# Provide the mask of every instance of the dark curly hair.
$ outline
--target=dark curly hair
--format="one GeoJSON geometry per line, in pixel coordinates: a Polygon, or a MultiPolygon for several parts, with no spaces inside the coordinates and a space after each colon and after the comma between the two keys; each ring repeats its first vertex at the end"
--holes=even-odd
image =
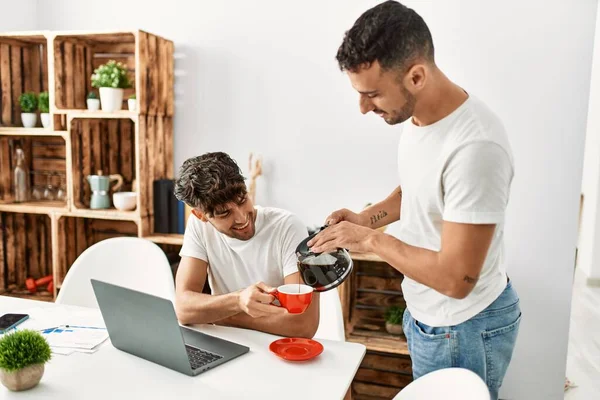
{"type": "Polygon", "coordinates": [[[211,217],[217,208],[231,202],[239,202],[247,193],[245,182],[238,164],[224,152],[212,152],[188,159],[182,165],[179,172],[179,176],[176,180],[174,192],[177,199],[184,202],[190,206],[199,209],[211,217]]]}
{"type": "Polygon", "coordinates": [[[392,68],[407,68],[408,64],[420,58],[434,63],[434,48],[431,34],[424,20],[413,10],[395,1],[386,1],[366,11],[359,17],[350,30],[346,32],[342,43],[338,50],[336,58],[341,70],[355,72],[361,65],[368,64],[378,61],[384,70],[388,70],[392,68]]]}

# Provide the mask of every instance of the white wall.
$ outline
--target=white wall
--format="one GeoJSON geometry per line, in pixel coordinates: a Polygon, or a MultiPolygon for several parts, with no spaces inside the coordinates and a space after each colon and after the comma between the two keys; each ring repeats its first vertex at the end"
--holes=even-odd
{"type": "Polygon", "coordinates": [[[20,0],[16,1],[10,0],[0,0],[0,32],[17,31],[32,30],[37,28],[37,0],[20,0]]]}
{"type": "MultiPolygon", "coordinates": [[[[578,256],[577,265],[585,273],[589,282],[600,283],[600,242],[597,237],[600,232],[600,214],[597,209],[600,203],[600,115],[597,111],[600,106],[600,29],[596,29],[595,35],[591,85],[589,102],[582,185],[582,192],[584,196],[584,202],[582,210],[578,249],[578,256]]],[[[600,7],[595,21],[600,21],[600,7]]]]}
{"type": "MultiPolygon", "coordinates": [[[[265,175],[258,183],[258,200],[260,204],[284,207],[297,213],[308,224],[320,224],[328,213],[338,207],[359,208],[388,194],[396,184],[396,144],[398,129],[389,127],[375,117],[359,115],[357,99],[344,75],[338,72],[334,57],[345,30],[349,28],[359,14],[377,2],[340,0],[291,2],[283,1],[199,1],[191,8],[186,1],[147,0],[142,7],[118,0],[103,0],[102,10],[115,9],[111,13],[91,11],[95,3],[75,0],[38,1],[39,29],[100,29],[141,28],[175,40],[176,48],[176,82],[175,159],[177,166],[188,157],[217,149],[227,151],[245,168],[249,151],[262,153],[265,163],[265,175]]],[[[508,215],[506,239],[508,271],[521,297],[524,316],[516,353],[503,390],[502,397],[521,399],[562,399],[585,126],[588,98],[597,1],[522,1],[485,2],[470,0],[408,2],[423,15],[433,32],[439,66],[456,82],[488,103],[505,120],[518,166],[508,215]]]]}

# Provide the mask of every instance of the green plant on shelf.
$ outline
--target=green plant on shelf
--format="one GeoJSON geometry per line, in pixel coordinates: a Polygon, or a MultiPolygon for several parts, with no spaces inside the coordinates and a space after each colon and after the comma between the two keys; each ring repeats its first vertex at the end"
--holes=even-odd
{"type": "Polygon", "coordinates": [[[87,99],[98,99],[98,94],[97,96],[96,92],[90,91],[87,96],[87,99]]]}
{"type": "Polygon", "coordinates": [[[41,113],[49,113],[49,93],[47,92],[41,92],[39,95],[39,99],[38,108],[41,113]]]}
{"type": "Polygon", "coordinates": [[[95,69],[91,77],[92,87],[99,88],[103,87],[116,88],[130,88],[131,84],[126,67],[120,62],[116,62],[115,60],[111,60],[95,69]]]}
{"type": "Polygon", "coordinates": [[[404,307],[396,306],[391,306],[386,310],[385,314],[385,318],[386,322],[387,322],[394,325],[400,325],[402,324],[403,316],[405,309],[404,307]]]}
{"type": "Polygon", "coordinates": [[[128,97],[128,98],[134,100],[136,99],[136,94],[133,94],[128,97]]]}
{"type": "Polygon", "coordinates": [[[43,364],[51,359],[51,350],[48,343],[42,335],[37,332],[30,330],[22,330],[7,334],[0,340],[0,368],[9,372],[19,370],[32,365],[43,364]]]}
{"type": "Polygon", "coordinates": [[[33,113],[36,111],[38,104],[38,98],[35,93],[31,92],[22,93],[19,97],[19,102],[21,109],[23,113],[33,113]]]}

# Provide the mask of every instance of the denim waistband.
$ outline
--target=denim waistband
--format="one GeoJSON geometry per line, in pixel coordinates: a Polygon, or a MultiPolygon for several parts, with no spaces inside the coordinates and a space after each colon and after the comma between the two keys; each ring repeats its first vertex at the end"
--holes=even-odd
{"type": "Polygon", "coordinates": [[[512,286],[512,282],[509,281],[506,286],[502,293],[485,309],[471,319],[485,318],[492,317],[497,315],[501,315],[512,310],[510,309],[518,307],[519,302],[519,298],[516,292],[512,286]]]}

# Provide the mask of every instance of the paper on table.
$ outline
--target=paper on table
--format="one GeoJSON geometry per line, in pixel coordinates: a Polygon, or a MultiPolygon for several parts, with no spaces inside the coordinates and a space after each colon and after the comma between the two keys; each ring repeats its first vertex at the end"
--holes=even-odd
{"type": "Polygon", "coordinates": [[[45,331],[41,333],[52,347],[78,348],[91,350],[106,340],[108,336],[106,329],[95,329],[65,326],[67,327],[60,327],[47,333],[45,331]]]}

